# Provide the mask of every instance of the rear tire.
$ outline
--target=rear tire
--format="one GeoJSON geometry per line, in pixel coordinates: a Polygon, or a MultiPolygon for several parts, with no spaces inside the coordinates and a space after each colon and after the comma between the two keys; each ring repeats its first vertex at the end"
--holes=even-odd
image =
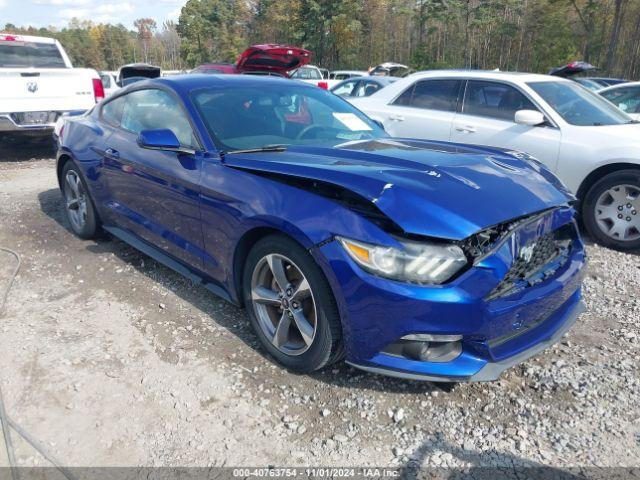
{"type": "Polygon", "coordinates": [[[621,250],[640,249],[640,170],[622,170],[608,174],[596,182],[588,191],[582,203],[582,216],[585,227],[590,235],[599,243],[605,246],[621,250]]]}
{"type": "Polygon", "coordinates": [[[99,224],[98,217],[85,182],[80,170],[72,161],[67,161],[62,170],[60,181],[66,215],[72,230],[77,236],[83,239],[91,239],[96,237],[99,231],[99,224]]]}
{"type": "Polygon", "coordinates": [[[296,242],[282,235],[271,235],[258,241],[248,254],[243,273],[243,298],[253,328],[263,348],[279,363],[290,370],[300,373],[309,373],[341,359],[343,354],[340,315],[337,306],[326,277],[309,253],[296,242]]]}

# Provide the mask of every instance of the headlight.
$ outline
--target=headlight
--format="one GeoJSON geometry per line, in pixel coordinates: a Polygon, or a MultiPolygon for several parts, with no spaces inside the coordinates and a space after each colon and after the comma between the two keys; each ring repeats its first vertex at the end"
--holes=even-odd
{"type": "Polygon", "coordinates": [[[461,248],[455,245],[399,240],[404,248],[400,249],[389,247],[373,245],[358,241],[338,237],[338,239],[352,259],[365,270],[380,276],[400,281],[423,284],[440,284],[448,280],[457,272],[467,264],[467,259],[461,248]]]}

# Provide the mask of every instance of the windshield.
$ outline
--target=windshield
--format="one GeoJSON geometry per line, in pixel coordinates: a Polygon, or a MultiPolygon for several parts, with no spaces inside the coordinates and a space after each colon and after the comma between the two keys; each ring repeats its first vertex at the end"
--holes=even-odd
{"type": "Polygon", "coordinates": [[[315,68],[309,67],[301,67],[291,74],[291,78],[299,79],[322,80],[322,76],[319,70],[315,68]]]}
{"type": "Polygon", "coordinates": [[[527,84],[539,95],[569,124],[579,126],[597,126],[626,124],[632,122],[631,118],[598,95],[573,82],[555,81],[545,81],[543,82],[531,82],[527,84]]]}
{"type": "Polygon", "coordinates": [[[252,149],[275,145],[322,144],[330,146],[349,141],[386,137],[384,130],[338,96],[317,87],[297,86],[292,81],[286,85],[265,83],[259,86],[225,87],[211,87],[195,91],[191,96],[218,148],[225,151],[252,149]]]}
{"type": "Polygon", "coordinates": [[[0,67],[5,68],[22,68],[26,67],[43,68],[66,68],[66,65],[56,45],[47,43],[3,42],[0,45],[0,67]]]}

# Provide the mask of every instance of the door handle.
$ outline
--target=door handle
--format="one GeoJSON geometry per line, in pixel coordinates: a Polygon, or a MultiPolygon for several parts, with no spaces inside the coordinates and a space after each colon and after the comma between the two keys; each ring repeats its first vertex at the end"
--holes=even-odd
{"type": "Polygon", "coordinates": [[[105,156],[112,159],[119,159],[119,152],[116,150],[112,148],[107,148],[105,151],[105,156]]]}
{"type": "Polygon", "coordinates": [[[389,120],[394,121],[404,121],[405,119],[403,116],[399,115],[390,115],[389,118],[389,120]]]}
{"type": "Polygon", "coordinates": [[[473,133],[477,131],[476,127],[468,125],[463,125],[465,126],[459,125],[455,126],[455,128],[457,131],[467,133],[473,133]]]}

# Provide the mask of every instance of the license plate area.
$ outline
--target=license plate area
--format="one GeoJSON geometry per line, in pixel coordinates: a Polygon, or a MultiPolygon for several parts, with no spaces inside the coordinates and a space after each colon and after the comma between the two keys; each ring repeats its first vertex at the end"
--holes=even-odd
{"type": "Polygon", "coordinates": [[[33,125],[44,125],[53,124],[57,120],[58,112],[42,111],[44,112],[27,112],[15,113],[11,115],[16,124],[24,126],[33,125]]]}

